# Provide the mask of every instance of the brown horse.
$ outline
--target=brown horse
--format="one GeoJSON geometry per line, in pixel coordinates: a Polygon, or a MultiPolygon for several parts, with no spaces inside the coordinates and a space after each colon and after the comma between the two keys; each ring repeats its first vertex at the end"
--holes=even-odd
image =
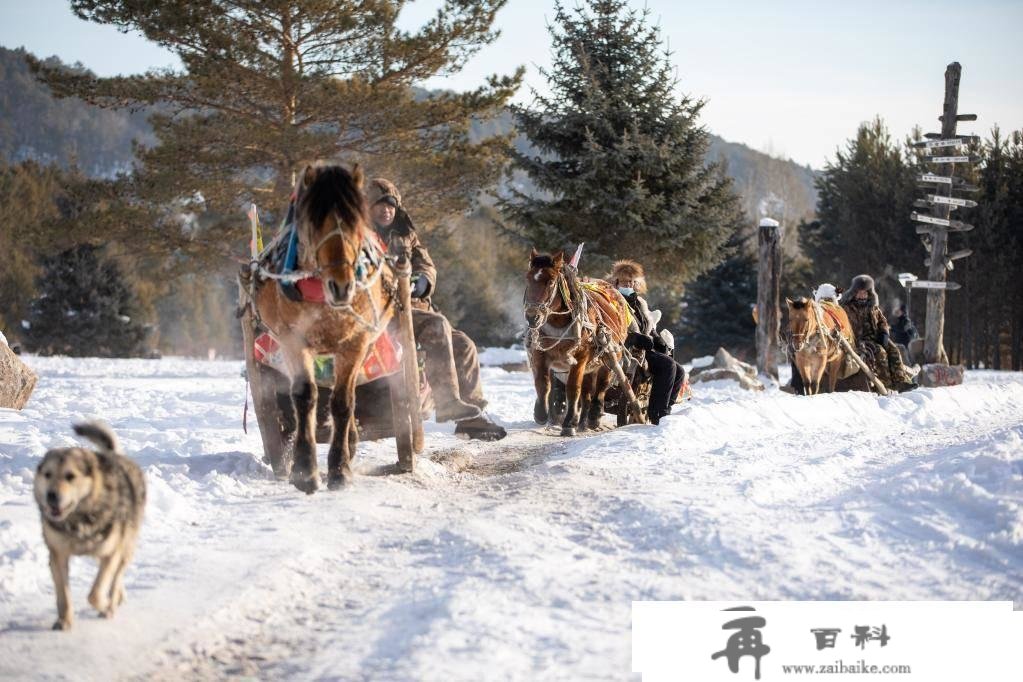
{"type": "Polygon", "coordinates": [[[827,392],[833,392],[845,366],[845,352],[834,335],[836,329],[854,348],[855,344],[851,325],[846,312],[836,304],[825,302],[818,302],[802,297],[794,301],[786,298],[789,317],[789,334],[790,346],[794,353],[794,364],[802,379],[804,395],[814,395],[820,392],[821,380],[826,373],[828,378],[827,392]]]}
{"type": "Polygon", "coordinates": [[[578,286],[573,285],[573,278],[564,271],[564,254],[560,252],[552,256],[538,253],[535,249],[531,252],[523,303],[527,326],[527,350],[537,396],[534,408],[534,420],[539,424],[547,424],[549,419],[548,398],[551,384],[550,371],[567,372],[566,389],[566,411],[561,432],[561,436],[575,436],[577,427],[596,427],[604,411],[604,397],[611,382],[610,355],[620,362],[622,344],[628,332],[629,318],[628,305],[618,292],[604,281],[578,286]],[[580,401],[584,379],[589,373],[594,375],[584,403],[584,413],[580,419],[580,401]]]}
{"type": "MultiPolygon", "coordinates": [[[[319,164],[305,168],[296,197],[296,221],[299,243],[299,270],[322,281],[324,302],[291,301],[274,281],[264,280],[257,289],[253,308],[260,322],[276,338],[282,349],[293,410],[285,410],[285,436],[293,436],[290,481],[299,489],[310,494],[319,487],[315,439],[317,392],[313,364],[316,355],[333,355],[335,376],[330,408],[334,427],[328,455],[328,487],[334,490],[352,481],[351,463],[357,444],[357,430],[354,423],[355,391],[358,374],[369,348],[394,316],[395,275],[387,263],[382,246],[369,229],[366,202],[362,191],[363,175],[357,164],[351,171],[339,165],[319,164]]],[[[275,473],[287,474],[287,461],[272,462],[275,473]]]]}

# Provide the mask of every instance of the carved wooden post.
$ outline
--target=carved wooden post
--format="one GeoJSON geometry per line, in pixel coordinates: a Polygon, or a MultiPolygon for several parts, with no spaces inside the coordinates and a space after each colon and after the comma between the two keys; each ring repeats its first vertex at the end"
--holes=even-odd
{"type": "Polygon", "coordinates": [[[777,356],[780,327],[780,281],[782,268],[781,253],[781,229],[778,221],[768,218],[764,218],[760,221],[758,233],[758,270],[756,346],[758,371],[778,379],[777,356]]]}
{"type": "Polygon", "coordinates": [[[397,283],[398,309],[395,316],[399,340],[402,346],[401,371],[393,375],[389,383],[395,435],[398,453],[398,470],[410,472],[415,470],[415,455],[424,449],[424,440],[419,398],[418,364],[412,319],[410,278],[411,274],[411,263],[409,250],[396,239],[391,246],[391,252],[397,255],[394,267],[397,283]]]}
{"type": "MultiPolygon", "coordinates": [[[[942,363],[947,361],[943,345],[943,339],[945,308],[945,289],[935,288],[927,290],[924,354],[927,363],[942,363]]],[[[953,139],[956,134],[958,105],[958,96],[961,73],[961,65],[957,62],[948,65],[945,74],[945,91],[941,135],[942,139],[953,139]]],[[[935,282],[946,282],[945,256],[947,248],[948,231],[937,229],[932,232],[931,255],[928,279],[935,282]]],[[[934,204],[932,211],[933,217],[950,220],[950,206],[946,204],[934,204]]],[[[953,175],[954,166],[949,163],[941,174],[949,177],[953,175]]],[[[952,185],[948,185],[948,194],[951,195],[952,185]]]]}

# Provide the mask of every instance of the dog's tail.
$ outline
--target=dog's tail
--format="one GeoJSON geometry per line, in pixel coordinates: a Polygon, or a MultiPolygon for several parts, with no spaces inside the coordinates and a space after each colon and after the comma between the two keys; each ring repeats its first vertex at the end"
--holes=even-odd
{"type": "Polygon", "coordinates": [[[120,453],[120,447],[117,438],[109,426],[102,422],[98,421],[91,421],[72,425],[75,433],[89,440],[100,449],[107,452],[116,453],[120,453]]]}

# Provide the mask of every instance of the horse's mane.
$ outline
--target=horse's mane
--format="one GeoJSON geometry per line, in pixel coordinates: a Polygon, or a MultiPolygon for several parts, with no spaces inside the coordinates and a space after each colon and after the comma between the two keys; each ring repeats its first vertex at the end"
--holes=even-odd
{"type": "Polygon", "coordinates": [[[310,186],[301,193],[298,209],[301,214],[315,226],[320,226],[329,218],[336,215],[343,225],[354,231],[358,238],[363,238],[368,220],[365,199],[361,189],[350,171],[340,165],[322,165],[317,168],[317,172],[310,186]]]}
{"type": "Polygon", "coordinates": [[[552,256],[545,254],[540,254],[531,258],[530,263],[530,269],[549,268],[554,268],[554,260],[552,256]]]}

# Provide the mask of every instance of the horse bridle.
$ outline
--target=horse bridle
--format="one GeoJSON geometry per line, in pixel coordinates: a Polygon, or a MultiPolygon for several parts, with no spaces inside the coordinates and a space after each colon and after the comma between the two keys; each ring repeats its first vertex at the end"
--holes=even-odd
{"type": "Polygon", "coordinates": [[[321,276],[326,268],[338,265],[347,265],[352,267],[356,282],[360,278],[357,273],[359,257],[363,247],[363,243],[356,244],[343,228],[343,223],[335,212],[334,216],[336,227],[330,231],[319,240],[312,251],[315,267],[311,272],[316,276],[321,276]],[[355,260],[349,261],[346,255],[343,260],[336,260],[321,266],[319,259],[319,252],[323,245],[335,237],[340,237],[346,245],[352,247],[355,260]]]}
{"type": "MultiPolygon", "coordinates": [[[[350,265],[353,271],[353,285],[356,291],[349,302],[339,305],[331,305],[331,309],[345,313],[376,334],[381,330],[382,310],[378,308],[376,301],[371,295],[369,298],[373,314],[373,322],[368,321],[356,311],[353,305],[355,296],[359,290],[368,291],[382,275],[385,263],[390,263],[390,258],[382,253],[373,275],[367,279],[361,270],[359,261],[365,245],[365,238],[357,244],[344,229],[340,218],[335,212],[334,216],[336,227],[321,238],[314,247],[313,256],[316,267],[312,274],[322,277],[323,269],[339,264],[350,265]],[[354,260],[350,261],[346,258],[341,261],[334,261],[325,265],[320,265],[318,254],[321,247],[331,239],[339,236],[345,244],[353,248],[354,260]]],[[[394,300],[397,292],[388,288],[390,299],[394,300]]],[[[370,240],[370,244],[376,245],[370,240]]]]}
{"type": "Polygon", "coordinates": [[[821,340],[826,342],[827,336],[824,331],[824,326],[818,306],[818,302],[814,301],[808,304],[813,307],[813,315],[808,317],[805,329],[802,333],[791,333],[790,344],[794,352],[801,352],[807,345],[808,341],[807,337],[815,335],[819,336],[821,340]],[[802,341],[798,345],[794,342],[796,337],[801,337],[802,341]],[[811,324],[816,324],[816,331],[809,331],[811,324]]]}
{"type": "Polygon", "coordinates": [[[557,275],[551,282],[551,293],[545,300],[539,303],[527,301],[524,292],[523,301],[524,314],[528,317],[532,311],[537,317],[537,321],[535,325],[527,323],[528,331],[537,331],[546,324],[548,318],[552,315],[559,315],[572,314],[571,304],[568,300],[564,300],[566,310],[562,311],[553,311],[552,307],[557,297],[562,290],[561,283],[564,279],[564,274],[559,271],[557,275]]]}

